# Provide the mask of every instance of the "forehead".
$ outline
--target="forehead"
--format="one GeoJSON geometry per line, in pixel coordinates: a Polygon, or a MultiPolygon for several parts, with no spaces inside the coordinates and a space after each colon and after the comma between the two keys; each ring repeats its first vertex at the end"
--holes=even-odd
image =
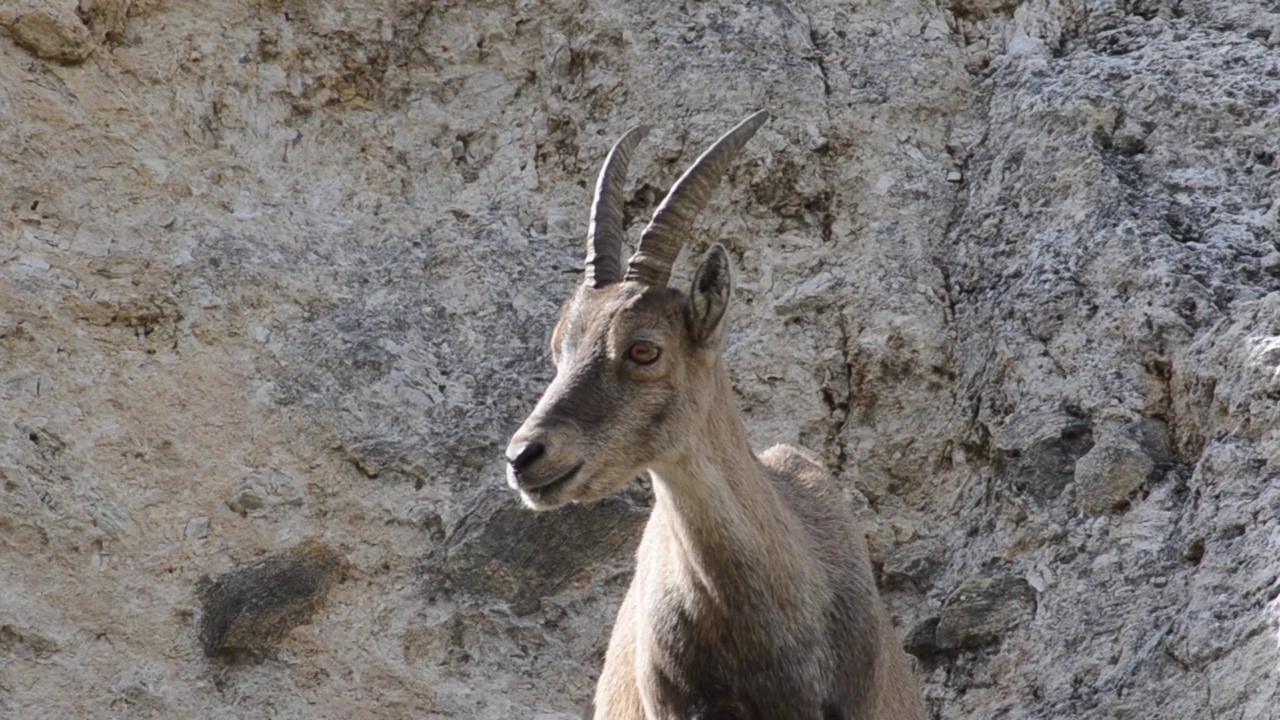
{"type": "Polygon", "coordinates": [[[630,282],[623,282],[598,289],[586,287],[580,289],[566,310],[564,330],[572,337],[592,336],[618,330],[652,329],[657,330],[669,329],[673,323],[681,317],[682,293],[669,288],[657,288],[630,282]]]}

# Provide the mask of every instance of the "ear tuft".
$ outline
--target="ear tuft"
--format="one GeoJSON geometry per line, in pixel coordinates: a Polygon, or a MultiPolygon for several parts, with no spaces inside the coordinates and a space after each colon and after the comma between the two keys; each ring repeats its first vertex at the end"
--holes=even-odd
{"type": "Polygon", "coordinates": [[[695,273],[689,297],[689,321],[690,329],[695,340],[705,345],[712,345],[718,342],[723,319],[732,293],[732,279],[730,260],[723,246],[718,243],[712,246],[695,273]]]}

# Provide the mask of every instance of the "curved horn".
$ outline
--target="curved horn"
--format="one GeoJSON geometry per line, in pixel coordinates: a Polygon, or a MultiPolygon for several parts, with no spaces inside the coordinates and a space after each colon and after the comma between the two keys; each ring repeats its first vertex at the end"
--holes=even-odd
{"type": "Polygon", "coordinates": [[[677,180],[643,232],[636,253],[630,258],[625,279],[639,281],[648,285],[665,286],[668,282],[673,264],[696,217],[706,204],[732,159],[771,115],[762,109],[748,117],[722,136],[677,180]]]}
{"type": "Polygon", "coordinates": [[[623,236],[623,190],[625,185],[627,169],[632,153],[638,144],[649,133],[649,126],[641,125],[628,130],[612,147],[603,165],[597,181],[588,230],[584,282],[591,287],[599,288],[621,279],[620,255],[623,236]]]}

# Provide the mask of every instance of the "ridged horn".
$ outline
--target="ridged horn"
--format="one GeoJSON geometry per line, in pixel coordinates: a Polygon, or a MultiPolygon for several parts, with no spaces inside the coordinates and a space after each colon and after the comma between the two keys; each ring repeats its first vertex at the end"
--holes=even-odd
{"type": "Polygon", "coordinates": [[[655,286],[665,286],[670,278],[672,267],[697,216],[706,204],[734,157],[754,134],[771,117],[767,111],[761,110],[748,117],[722,136],[694,162],[692,166],[678,179],[657,209],[651,221],[643,232],[639,246],[629,261],[625,280],[632,280],[655,286]]]}
{"type": "Polygon", "coordinates": [[[588,230],[584,282],[591,287],[600,288],[620,280],[622,276],[621,265],[621,252],[623,236],[623,218],[624,190],[629,162],[636,146],[649,132],[649,126],[641,125],[628,130],[612,147],[603,165],[597,181],[588,230]]]}

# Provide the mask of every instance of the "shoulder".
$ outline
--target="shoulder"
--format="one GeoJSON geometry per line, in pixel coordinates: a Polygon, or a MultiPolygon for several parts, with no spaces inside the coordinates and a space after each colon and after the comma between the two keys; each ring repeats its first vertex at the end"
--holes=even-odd
{"type": "Polygon", "coordinates": [[[807,450],[784,444],[778,444],[767,449],[760,456],[761,462],[776,476],[784,476],[805,485],[816,486],[829,486],[833,481],[832,476],[821,463],[817,455],[807,450]]]}
{"type": "Polygon", "coordinates": [[[858,553],[865,557],[864,540],[860,525],[849,503],[835,478],[824,466],[817,455],[807,450],[787,445],[776,445],[760,454],[760,460],[771,477],[783,500],[799,515],[817,550],[832,567],[842,567],[849,564],[851,551],[855,553],[855,561],[858,553]]]}

